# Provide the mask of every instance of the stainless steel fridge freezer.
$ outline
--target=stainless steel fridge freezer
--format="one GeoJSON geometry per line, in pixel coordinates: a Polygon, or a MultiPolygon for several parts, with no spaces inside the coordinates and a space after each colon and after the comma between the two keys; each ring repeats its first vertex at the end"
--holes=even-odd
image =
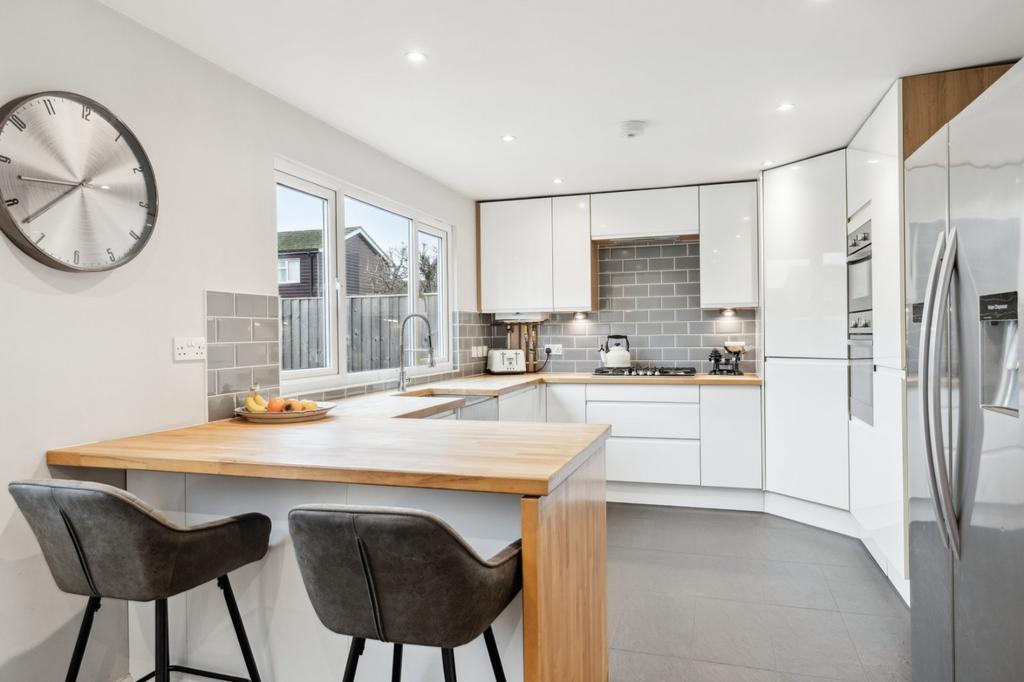
{"type": "Polygon", "coordinates": [[[974,682],[1024,680],[1024,431],[1019,412],[1021,346],[1018,341],[1019,293],[1024,275],[1021,232],[1024,221],[1024,68],[1018,64],[911,157],[906,164],[906,257],[908,377],[908,448],[913,672],[915,680],[974,682]]]}

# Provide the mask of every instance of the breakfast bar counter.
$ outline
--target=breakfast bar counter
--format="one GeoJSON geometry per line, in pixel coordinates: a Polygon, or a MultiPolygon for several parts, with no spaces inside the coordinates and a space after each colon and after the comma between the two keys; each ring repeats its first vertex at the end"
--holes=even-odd
{"type": "MultiPolygon", "coordinates": [[[[287,532],[287,511],[298,504],[327,502],[416,507],[437,513],[464,535],[485,558],[518,537],[522,537],[523,593],[500,617],[495,628],[509,680],[536,682],[607,680],[605,465],[604,445],[610,430],[605,425],[477,422],[456,420],[388,418],[429,415],[461,406],[462,400],[391,394],[343,401],[334,415],[317,422],[271,425],[229,420],[49,451],[47,461],[53,467],[86,467],[127,470],[127,487],[179,523],[196,524],[227,515],[259,510],[272,518],[271,550],[263,562],[239,569],[236,589],[245,618],[256,623],[249,636],[267,679],[283,682],[334,679],[348,642],[322,629],[304,593],[287,532]]],[[[230,667],[237,657],[232,631],[215,599],[216,587],[206,586],[171,601],[172,657],[196,667],[230,667]]],[[[152,668],[151,604],[130,606],[130,667],[136,677],[152,668]]],[[[458,649],[460,679],[487,679],[490,672],[482,641],[458,649]]],[[[405,659],[409,679],[434,679],[441,664],[430,650],[413,648],[405,659]]],[[[386,676],[390,663],[390,647],[368,643],[360,673],[373,680],[386,676]]]]}

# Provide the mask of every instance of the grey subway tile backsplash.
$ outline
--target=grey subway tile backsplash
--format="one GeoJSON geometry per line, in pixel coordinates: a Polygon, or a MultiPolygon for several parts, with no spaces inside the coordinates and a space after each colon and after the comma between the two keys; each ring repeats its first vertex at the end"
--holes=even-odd
{"type": "Polygon", "coordinates": [[[235,315],[239,317],[260,318],[264,318],[268,317],[268,296],[245,294],[235,294],[235,315]]]}
{"type": "Polygon", "coordinates": [[[208,318],[219,317],[229,317],[234,315],[234,294],[222,292],[217,292],[211,291],[206,293],[206,314],[208,318]]]}
{"type": "Polygon", "coordinates": [[[219,342],[234,342],[245,341],[247,342],[252,340],[252,320],[241,318],[217,318],[217,337],[219,342]]]}
{"type": "Polygon", "coordinates": [[[759,315],[757,310],[737,310],[735,317],[724,317],[719,310],[700,310],[699,242],[681,242],[674,240],[651,240],[641,243],[600,245],[598,257],[599,311],[589,313],[587,320],[575,320],[571,314],[556,314],[540,326],[540,345],[554,343],[563,345],[563,356],[552,356],[548,371],[591,372],[599,363],[597,349],[607,334],[625,334],[629,336],[634,362],[647,365],[693,366],[703,373],[711,369],[706,357],[726,340],[745,340],[748,349],[744,362],[744,371],[756,371],[756,348],[759,338],[759,315]]]}
{"type": "Polygon", "coordinates": [[[208,418],[212,420],[229,418],[236,407],[242,404],[253,383],[258,383],[264,396],[280,393],[279,342],[277,331],[278,297],[252,294],[210,291],[206,293],[208,350],[207,361],[208,418]]]}

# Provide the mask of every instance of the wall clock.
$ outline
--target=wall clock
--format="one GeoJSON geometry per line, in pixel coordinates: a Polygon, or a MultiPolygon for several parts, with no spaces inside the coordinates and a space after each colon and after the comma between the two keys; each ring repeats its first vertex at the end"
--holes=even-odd
{"type": "Polygon", "coordinates": [[[105,107],[86,97],[66,92],[44,92],[12,100],[0,110],[0,228],[20,249],[43,264],[66,271],[89,272],[109,270],[125,264],[140,253],[153,233],[157,216],[157,190],[150,162],[135,135],[105,107]]]}

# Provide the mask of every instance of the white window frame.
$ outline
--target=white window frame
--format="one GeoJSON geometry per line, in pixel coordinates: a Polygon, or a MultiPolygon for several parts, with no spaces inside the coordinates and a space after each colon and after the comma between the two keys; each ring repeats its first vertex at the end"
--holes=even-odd
{"type": "MultiPolygon", "coordinates": [[[[419,280],[418,263],[418,233],[422,231],[442,237],[444,246],[442,257],[444,275],[440,283],[439,319],[444,321],[443,330],[433,330],[444,334],[441,352],[437,354],[435,367],[409,366],[405,369],[408,377],[449,372],[454,369],[454,321],[453,311],[455,284],[455,256],[454,231],[451,225],[440,219],[294,161],[278,157],[275,161],[275,176],[287,178],[286,185],[293,179],[333,192],[334,198],[331,202],[331,228],[328,237],[329,249],[325,248],[326,263],[324,269],[331,274],[326,283],[329,291],[332,277],[336,294],[328,305],[330,359],[329,368],[282,371],[282,387],[290,393],[380,382],[397,379],[399,368],[382,369],[351,373],[347,371],[347,317],[344,313],[347,299],[345,269],[344,200],[346,196],[410,219],[410,300],[414,301],[419,280]]],[[[423,333],[422,322],[409,322],[409,328],[416,324],[416,333],[423,333]]]]}
{"type": "Polygon", "coordinates": [[[278,256],[278,284],[301,284],[301,259],[296,256],[278,256]],[[281,273],[282,263],[284,264],[285,276],[287,277],[292,265],[296,267],[296,279],[281,279],[281,273]]]}

